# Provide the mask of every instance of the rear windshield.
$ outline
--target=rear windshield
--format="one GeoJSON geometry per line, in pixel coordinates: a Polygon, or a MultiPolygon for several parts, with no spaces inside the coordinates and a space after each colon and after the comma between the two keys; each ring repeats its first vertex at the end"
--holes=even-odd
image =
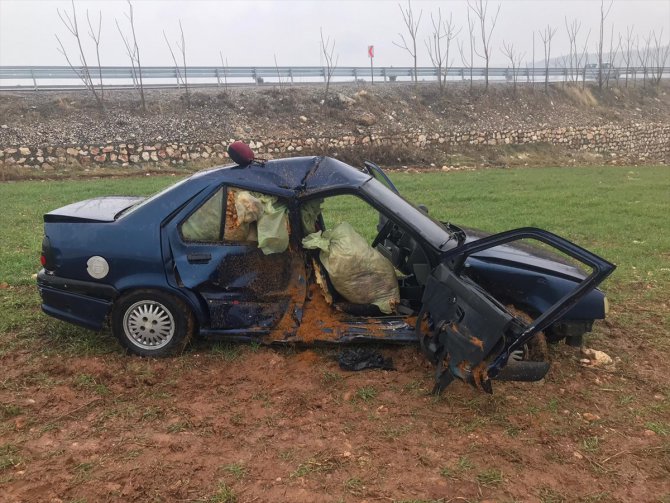
{"type": "Polygon", "coordinates": [[[115,215],[115,220],[125,217],[129,215],[138,209],[149,203],[155,199],[160,197],[165,194],[175,189],[191,178],[192,177],[187,177],[172,185],[158,192],[153,195],[142,200],[126,208],[115,215]]]}

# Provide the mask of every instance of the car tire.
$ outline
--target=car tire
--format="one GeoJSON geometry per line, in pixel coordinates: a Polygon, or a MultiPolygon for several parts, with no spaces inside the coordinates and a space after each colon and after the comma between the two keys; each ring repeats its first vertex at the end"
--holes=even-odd
{"type": "Polygon", "coordinates": [[[163,357],[182,353],[194,335],[194,325],[193,314],[186,304],[172,295],[160,291],[150,290],[138,290],[127,294],[118,299],[112,312],[111,323],[112,332],[118,339],[121,345],[131,353],[146,357],[163,357]]]}
{"type": "MultiPolygon", "coordinates": [[[[519,360],[541,362],[549,362],[550,360],[547,342],[548,339],[544,331],[536,333],[524,346],[523,349],[519,349],[516,356],[512,359],[519,360]]],[[[529,313],[527,309],[511,304],[508,308],[512,308],[512,314],[527,323],[531,323],[534,317],[529,313]]]]}

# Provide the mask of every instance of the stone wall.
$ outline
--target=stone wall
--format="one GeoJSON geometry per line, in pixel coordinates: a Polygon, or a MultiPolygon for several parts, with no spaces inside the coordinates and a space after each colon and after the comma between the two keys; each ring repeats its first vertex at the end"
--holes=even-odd
{"type": "MultiPolygon", "coordinates": [[[[626,125],[612,123],[593,127],[568,127],[525,130],[437,132],[418,130],[400,135],[369,134],[349,135],[336,138],[281,138],[245,139],[258,156],[270,158],[310,154],[360,146],[382,146],[386,145],[443,148],[448,151],[467,146],[479,146],[548,144],[566,147],[570,149],[594,152],[616,157],[667,161],[670,157],[670,124],[638,123],[626,125]]],[[[104,145],[36,146],[14,146],[0,149],[0,165],[18,167],[50,169],[73,162],[83,165],[96,165],[138,166],[155,163],[179,164],[200,159],[227,159],[226,147],[234,139],[222,139],[220,143],[184,143],[160,141],[148,143],[128,142],[109,142],[104,145]]]]}

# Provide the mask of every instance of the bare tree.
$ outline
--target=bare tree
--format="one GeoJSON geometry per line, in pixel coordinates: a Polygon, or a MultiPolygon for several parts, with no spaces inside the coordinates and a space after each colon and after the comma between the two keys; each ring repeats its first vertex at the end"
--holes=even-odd
{"type": "Polygon", "coordinates": [[[575,47],[577,35],[581,27],[581,23],[576,18],[569,24],[566,15],[565,20],[565,24],[569,42],[569,54],[568,58],[569,62],[570,74],[571,79],[574,80],[573,70],[575,66],[574,57],[575,53],[577,52],[575,47]]]}
{"type": "Polygon", "coordinates": [[[644,44],[641,49],[639,37],[637,38],[636,43],[636,51],[639,65],[642,69],[643,75],[643,87],[646,87],[646,83],[648,74],[648,67],[650,54],[651,42],[651,34],[644,39],[644,44]]]}
{"type": "Polygon", "coordinates": [[[443,20],[444,31],[446,42],[445,55],[444,59],[445,63],[445,69],[443,77],[444,84],[446,85],[447,72],[452,65],[453,59],[450,61],[449,57],[451,48],[452,41],[456,39],[461,30],[460,26],[457,30],[452,18],[452,13],[450,13],[449,19],[444,21],[443,20]]]}
{"type": "MultiPolygon", "coordinates": [[[[574,82],[578,81],[580,76],[580,70],[586,51],[580,51],[578,44],[578,38],[581,27],[581,22],[576,19],[569,23],[566,16],[565,21],[566,29],[569,41],[569,64],[570,80],[574,82]]],[[[590,29],[586,37],[586,42],[590,36],[590,29]]]]}
{"type": "Polygon", "coordinates": [[[425,42],[431,61],[436,70],[438,84],[441,91],[443,89],[442,70],[444,62],[444,57],[441,46],[442,40],[445,36],[443,32],[441,9],[438,8],[438,14],[437,23],[435,20],[432,13],[430,15],[433,30],[430,37],[425,42]]]}
{"type": "Polygon", "coordinates": [[[89,35],[93,41],[96,47],[96,54],[98,66],[99,79],[100,91],[100,99],[101,103],[104,103],[104,88],[103,84],[101,63],[100,56],[100,43],[101,29],[102,13],[103,12],[99,11],[99,15],[97,33],[94,30],[90,18],[88,10],[86,12],[89,29],[89,35]]]}
{"type": "Polygon", "coordinates": [[[514,93],[516,93],[517,83],[517,79],[519,68],[521,64],[521,61],[525,55],[516,51],[512,43],[508,44],[503,40],[503,47],[501,51],[510,61],[512,69],[512,73],[513,87],[514,93]]]}
{"type": "Polygon", "coordinates": [[[558,62],[558,67],[562,69],[563,71],[563,80],[562,85],[564,88],[567,81],[568,77],[569,70],[568,72],[569,56],[567,55],[563,55],[557,60],[558,62]]]}
{"type": "MultiPolygon", "coordinates": [[[[582,48],[581,53],[577,54],[577,72],[579,73],[580,66],[586,68],[587,64],[588,54],[588,44],[591,32],[590,28],[584,40],[582,48]]],[[[584,88],[584,77],[582,83],[584,88]]],[[[585,76],[585,72],[583,75],[585,76]]]]}
{"type": "Polygon", "coordinates": [[[432,37],[426,40],[426,44],[431,61],[437,70],[438,83],[441,91],[446,84],[447,72],[450,66],[449,59],[450,48],[452,40],[457,36],[461,29],[455,30],[452,13],[447,20],[442,21],[441,10],[438,8],[438,19],[436,23],[431,12],[431,21],[433,28],[432,37]],[[443,44],[442,39],[446,39],[443,44]]]}
{"type": "Polygon", "coordinates": [[[220,58],[224,73],[224,87],[227,93],[228,88],[227,75],[227,66],[228,68],[227,57],[224,64],[224,58],[221,51],[220,52],[220,58]]]}
{"type": "Polygon", "coordinates": [[[582,89],[585,89],[586,76],[586,72],[588,65],[589,56],[588,49],[588,43],[591,31],[590,29],[585,39],[579,60],[583,62],[582,67],[582,89]]]}
{"type": "Polygon", "coordinates": [[[625,43],[623,44],[621,49],[622,53],[622,58],[625,64],[625,87],[628,88],[628,81],[632,58],[633,52],[633,26],[627,26],[626,30],[625,43]]]}
{"type": "Polygon", "coordinates": [[[180,72],[176,57],[164,31],[163,32],[164,38],[171,54],[175,66],[178,85],[180,79],[184,86],[185,90],[185,96],[187,107],[191,106],[187,75],[186,52],[185,39],[181,20],[179,20],[180,36],[180,40],[176,41],[177,49],[181,52],[183,67],[182,71],[180,72]]]}
{"type": "Polygon", "coordinates": [[[321,35],[321,51],[324,58],[325,66],[324,74],[325,84],[324,104],[327,103],[330,84],[333,73],[338,64],[339,54],[334,59],[335,40],[333,39],[331,44],[330,36],[324,40],[322,28],[320,31],[321,35]]]}
{"type": "Polygon", "coordinates": [[[652,78],[654,79],[656,86],[659,86],[661,81],[667,59],[670,52],[670,45],[662,46],[662,39],[663,31],[662,28],[658,36],[652,31],[654,44],[653,51],[651,52],[652,74],[652,78]]]}
{"type": "Polygon", "coordinates": [[[405,50],[410,54],[413,59],[413,69],[414,67],[413,78],[414,82],[418,83],[417,70],[417,50],[416,43],[417,35],[423,11],[421,11],[417,20],[415,22],[413,10],[411,4],[411,0],[408,0],[408,5],[407,10],[403,10],[402,6],[398,4],[403,17],[404,22],[408,31],[409,36],[411,43],[411,48],[408,44],[403,34],[399,33],[401,43],[393,41],[393,44],[400,48],[405,50]]]}
{"type": "Polygon", "coordinates": [[[190,107],[190,95],[188,85],[187,69],[186,56],[186,52],[185,39],[182,25],[181,20],[179,20],[180,34],[180,41],[177,41],[177,46],[180,51],[182,55],[183,69],[183,81],[185,86],[185,90],[187,106],[190,107]]]}
{"type": "Polygon", "coordinates": [[[132,44],[129,36],[126,36],[121,29],[117,19],[115,19],[117,28],[123,40],[126,51],[131,61],[132,75],[134,86],[138,89],[141,100],[142,111],[146,111],[146,105],[143,84],[141,61],[139,46],[138,47],[134,19],[134,12],[131,0],[127,0],[129,12],[124,14],[128,20],[130,24],[132,39],[132,44]],[[137,65],[137,73],[135,70],[137,65]]]}
{"type": "Polygon", "coordinates": [[[497,9],[495,15],[491,17],[490,24],[490,29],[487,29],[486,23],[486,19],[488,7],[488,0],[474,0],[473,4],[468,1],[468,9],[473,11],[473,12],[479,21],[480,32],[482,44],[482,54],[477,52],[478,56],[485,60],[485,86],[488,90],[489,80],[489,65],[491,53],[491,36],[497,22],[501,6],[499,4],[497,9]]]}
{"type": "Polygon", "coordinates": [[[458,47],[462,62],[464,67],[469,69],[470,79],[470,88],[472,91],[473,85],[473,75],[474,55],[475,47],[474,20],[471,19],[469,9],[467,9],[467,15],[469,34],[469,47],[470,51],[469,58],[469,62],[466,58],[463,48],[463,44],[458,40],[458,47]]]}
{"type": "MultiPolygon", "coordinates": [[[[607,68],[607,72],[605,76],[605,86],[609,88],[609,81],[612,75],[614,64],[616,60],[616,57],[621,46],[621,35],[619,35],[618,44],[614,47],[614,25],[611,29],[610,48],[608,55],[607,68]]],[[[618,82],[618,71],[615,76],[618,82]]]]}
{"type": "MultiPolygon", "coordinates": [[[[93,82],[82,44],[81,37],[79,30],[76,9],[74,4],[74,0],[72,0],[72,15],[68,14],[68,12],[57,9],[58,15],[64,26],[76,40],[79,51],[80,67],[78,68],[74,66],[63,44],[58,35],[55,35],[60,47],[58,49],[65,58],[70,67],[79,77],[85,86],[93,95],[100,110],[104,110],[104,103],[102,98],[93,82]]],[[[99,43],[100,33],[98,30],[96,48],[99,43]]],[[[102,94],[102,79],[100,83],[102,94]]]]}
{"type": "Polygon", "coordinates": [[[276,54],[273,54],[274,58],[275,66],[277,74],[279,89],[281,94],[283,94],[284,89],[278,64],[276,54]]]}
{"type": "Polygon", "coordinates": [[[598,83],[599,89],[602,89],[603,81],[603,58],[604,36],[604,29],[605,21],[609,14],[613,4],[614,0],[610,0],[609,4],[607,8],[605,8],[605,0],[601,0],[600,17],[600,31],[598,49],[598,83]]]}
{"type": "Polygon", "coordinates": [[[549,63],[550,59],[551,49],[551,43],[552,39],[555,34],[557,29],[547,25],[545,29],[539,33],[544,45],[545,67],[545,92],[548,92],[549,63]]]}
{"type": "Polygon", "coordinates": [[[168,39],[164,30],[163,31],[164,39],[169,50],[174,64],[176,81],[177,81],[177,88],[181,87],[182,83],[182,73],[171,45],[168,39]]]}

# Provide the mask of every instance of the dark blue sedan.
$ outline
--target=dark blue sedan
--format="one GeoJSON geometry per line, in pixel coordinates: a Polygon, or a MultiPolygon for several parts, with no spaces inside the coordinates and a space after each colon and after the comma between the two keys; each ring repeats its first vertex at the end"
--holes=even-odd
{"type": "Polygon", "coordinates": [[[562,339],[579,346],[583,334],[607,313],[607,299],[596,287],[615,269],[611,263],[548,231],[526,227],[491,236],[432,219],[425,208],[417,208],[402,198],[381,169],[369,162],[360,170],[329,157],[301,157],[219,167],[198,173],[149,198],[105,197],[74,203],[46,214],[40,274],[37,281],[45,314],[98,331],[108,322],[115,336],[129,352],[144,356],[165,356],[181,352],[195,335],[277,344],[417,343],[436,368],[436,391],[440,391],[456,377],[490,393],[492,379],[536,381],[544,376],[549,368],[542,346],[562,339]],[[326,231],[338,224],[338,200],[352,201],[357,212],[375,214],[368,245],[391,264],[397,279],[397,299],[388,309],[350,301],[350,295],[341,295],[317,251],[305,249],[302,241],[309,233],[326,231]],[[258,213],[269,216],[262,225],[258,213]]]}

